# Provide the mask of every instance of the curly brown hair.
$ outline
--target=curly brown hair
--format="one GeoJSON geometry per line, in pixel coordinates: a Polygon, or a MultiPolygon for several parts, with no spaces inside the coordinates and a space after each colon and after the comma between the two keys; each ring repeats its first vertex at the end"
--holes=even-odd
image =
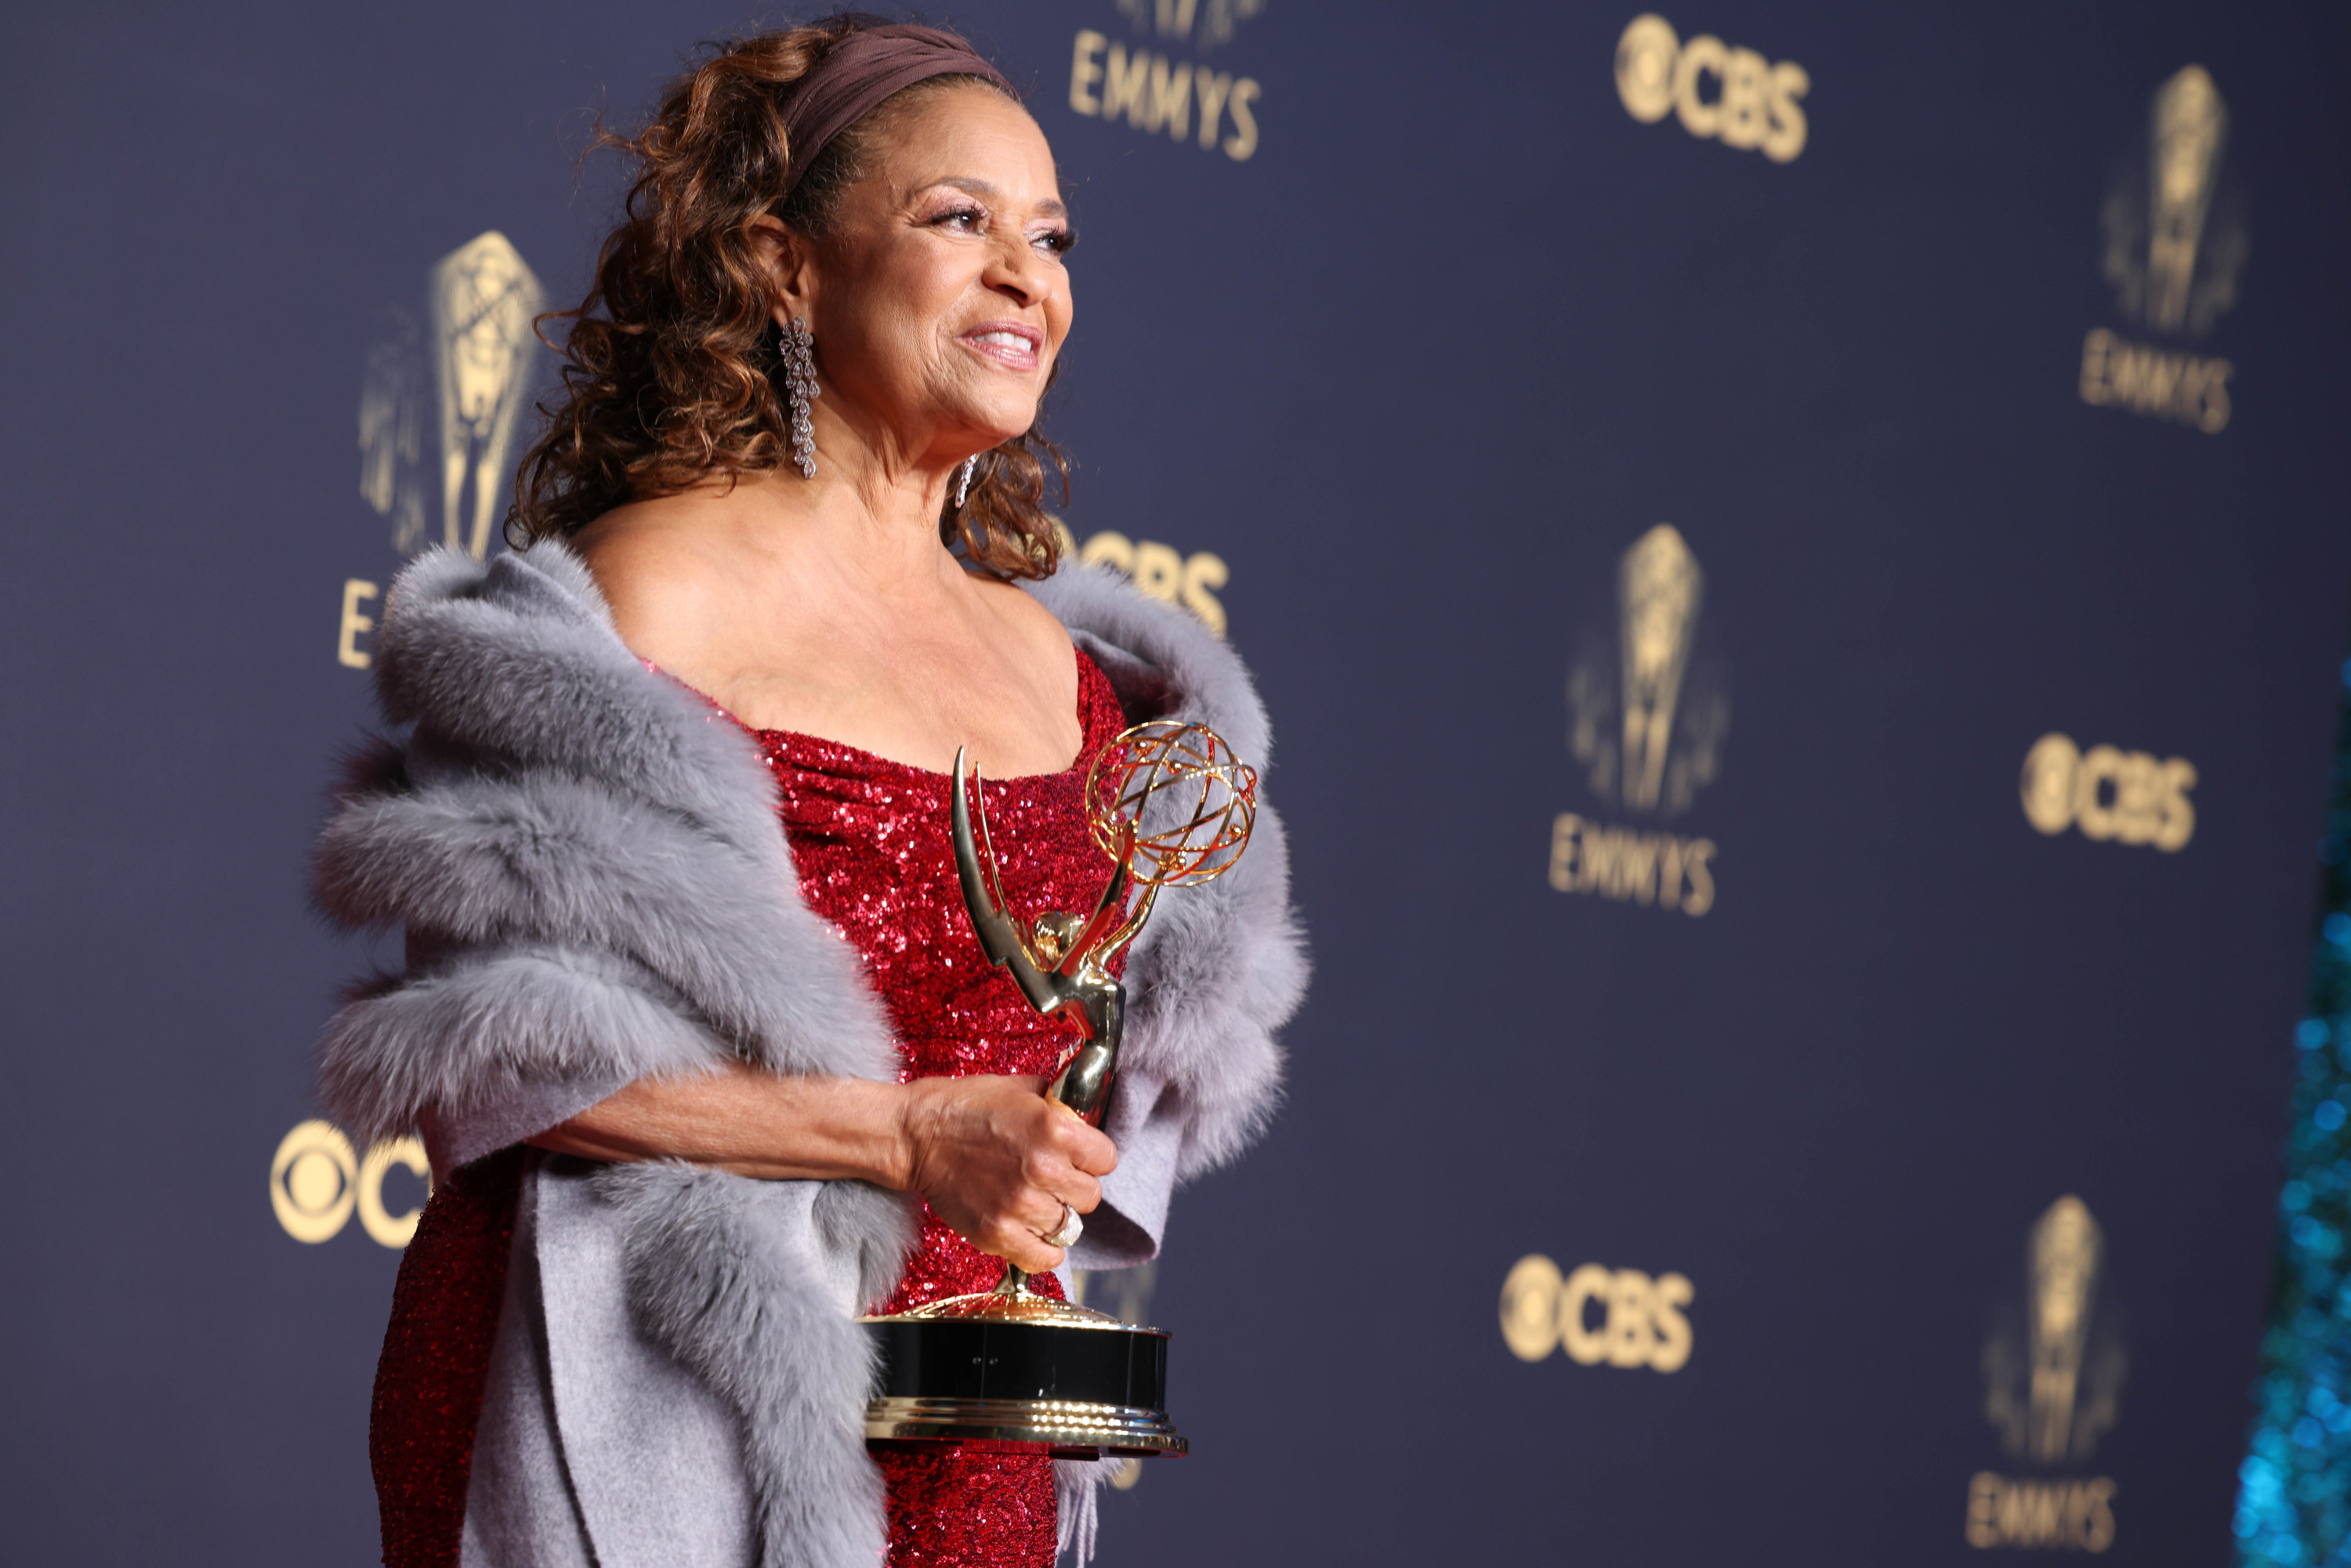
{"type": "MultiPolygon", "coordinates": [[[[779,205],[789,162],[782,106],[830,49],[876,19],[847,13],[808,26],[750,36],[719,47],[667,87],[651,121],[633,138],[600,128],[589,150],[619,150],[637,163],[622,222],[602,244],[589,294],[578,308],[539,318],[543,340],[549,321],[569,320],[559,398],[539,409],[549,426],[524,458],[505,530],[511,546],[569,536],[619,504],[677,493],[712,477],[764,473],[787,462],[789,408],[777,383],[781,361],[769,287],[750,243],[754,220],[768,213],[815,240],[831,234],[848,189],[864,176],[883,135],[923,98],[956,86],[979,85],[1013,98],[1000,84],[976,74],[935,76],[900,91],[824,145],[779,205]]],[[[965,505],[942,507],[940,538],[977,567],[1002,578],[1043,578],[1059,556],[1054,521],[1043,504],[1050,468],[1068,504],[1067,456],[1035,427],[980,455],[965,505]]]]}

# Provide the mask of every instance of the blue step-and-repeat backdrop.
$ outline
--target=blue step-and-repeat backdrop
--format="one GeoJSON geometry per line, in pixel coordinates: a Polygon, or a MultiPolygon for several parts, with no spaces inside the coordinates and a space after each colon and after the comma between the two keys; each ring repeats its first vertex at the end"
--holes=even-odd
{"type": "MultiPolygon", "coordinates": [[[[1282,740],[1269,788],[1289,816],[1319,975],[1294,1028],[1289,1107],[1259,1150],[1184,1196],[1156,1269],[1088,1281],[1089,1295],[1174,1329],[1176,1413],[1196,1455],[1127,1470],[1103,1517],[1105,1563],[1765,1563],[1960,1564],[2083,1551],[2134,1564],[2226,1562],[2263,1311],[2351,559],[2345,440],[2351,402],[2351,21],[2317,4],[1899,6],[1735,0],[1433,7],[1278,0],[980,0],[949,13],[1027,88],[1081,223],[1077,324],[1050,427],[1079,458],[1071,542],[1216,625],[1256,668],[1282,740]]],[[[340,985],[375,957],[306,906],[306,855],[338,758],[367,724],[373,622],[402,559],[434,541],[489,549],[549,364],[530,317],[577,299],[616,198],[615,170],[578,157],[598,112],[626,121],[695,44],[770,18],[719,4],[239,4],[23,5],[0,25],[5,492],[0,1257],[0,1560],[28,1563],[359,1564],[376,1551],[364,1425],[392,1275],[425,1188],[413,1144],[355,1149],[310,1098],[311,1050],[340,985]]]]}

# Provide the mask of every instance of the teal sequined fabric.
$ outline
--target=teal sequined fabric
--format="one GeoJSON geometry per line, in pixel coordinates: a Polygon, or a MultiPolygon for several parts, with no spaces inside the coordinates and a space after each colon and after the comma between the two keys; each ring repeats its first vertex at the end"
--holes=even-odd
{"type": "Polygon", "coordinates": [[[2345,664],[2328,827],[2318,846],[2321,876],[2308,1008],[2296,1030],[2298,1070],[2281,1206],[2277,1267],[2255,1396],[2259,1410],[2241,1479],[2234,1524],[2240,1568],[2292,1568],[2351,1562],[2351,664],[2345,664]]]}

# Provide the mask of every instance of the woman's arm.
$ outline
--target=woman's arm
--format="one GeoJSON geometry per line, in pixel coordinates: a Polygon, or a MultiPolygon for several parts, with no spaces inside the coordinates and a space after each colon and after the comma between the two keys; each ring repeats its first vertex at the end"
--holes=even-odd
{"type": "Polygon", "coordinates": [[[1035,1273],[1059,1266],[1064,1254],[1040,1239],[1060,1224],[1062,1204],[1086,1214],[1101,1201],[1100,1177],[1116,1167],[1116,1153],[1110,1138],[1043,1096],[1038,1079],[988,1076],[920,1079],[903,1085],[852,1079],[776,1075],[737,1063],[706,1077],[637,1081],[573,1118],[528,1141],[538,1146],[603,1162],[678,1159],[760,1179],[859,1179],[922,1195],[945,1222],[982,1249],[1035,1273]]]}

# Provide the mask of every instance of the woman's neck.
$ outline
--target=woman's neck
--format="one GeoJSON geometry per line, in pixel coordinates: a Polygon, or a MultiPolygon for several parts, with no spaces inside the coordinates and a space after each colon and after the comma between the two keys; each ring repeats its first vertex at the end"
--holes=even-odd
{"type": "Polygon", "coordinates": [[[962,462],[942,429],[903,430],[836,396],[811,409],[817,473],[811,480],[779,469],[777,478],[799,484],[798,498],[829,532],[895,580],[909,567],[935,568],[939,520],[962,462]]]}

